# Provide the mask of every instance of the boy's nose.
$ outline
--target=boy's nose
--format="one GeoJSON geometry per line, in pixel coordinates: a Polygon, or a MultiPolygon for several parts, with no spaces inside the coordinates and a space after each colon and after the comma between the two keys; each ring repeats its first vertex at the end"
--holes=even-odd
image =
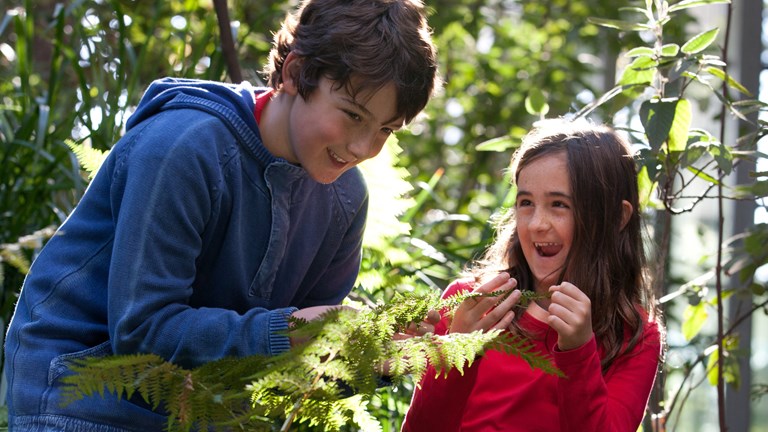
{"type": "Polygon", "coordinates": [[[373,136],[365,135],[361,135],[350,141],[346,149],[355,157],[356,161],[361,161],[370,158],[371,156],[372,149],[375,148],[375,139],[373,136]]]}

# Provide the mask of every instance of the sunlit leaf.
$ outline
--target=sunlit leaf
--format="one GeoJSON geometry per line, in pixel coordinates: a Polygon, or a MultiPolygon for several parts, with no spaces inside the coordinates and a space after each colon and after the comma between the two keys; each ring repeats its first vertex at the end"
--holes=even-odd
{"type": "Polygon", "coordinates": [[[707,67],[705,70],[712,75],[724,81],[728,86],[737,90],[743,94],[752,97],[752,93],[737,81],[729,74],[727,74],[722,70],[716,67],[712,66],[713,67],[707,67]]]}
{"type": "Polygon", "coordinates": [[[619,84],[623,85],[638,84],[650,84],[654,77],[658,63],[650,57],[637,57],[632,63],[625,68],[619,81],[619,84]]]}
{"type": "Polygon", "coordinates": [[[708,183],[717,184],[720,182],[715,178],[706,173],[705,172],[695,168],[696,167],[687,167],[687,169],[695,175],[708,183]]]}
{"type": "Polygon", "coordinates": [[[65,140],[66,145],[70,148],[77,158],[84,171],[88,173],[89,180],[93,178],[108,155],[110,151],[103,151],[80,144],[70,140],[65,140]]]}
{"type": "Polygon", "coordinates": [[[669,13],[685,9],[714,4],[728,4],[732,2],[729,0],[684,0],[671,6],[668,8],[669,13]]]}
{"type": "Polygon", "coordinates": [[[669,135],[668,147],[670,151],[684,151],[687,143],[690,124],[691,124],[691,112],[690,103],[685,99],[679,99],[676,103],[674,118],[669,135]]]}
{"type": "Polygon", "coordinates": [[[648,57],[652,57],[655,55],[655,51],[651,48],[647,47],[636,47],[625,53],[625,56],[630,58],[635,57],[644,56],[648,57]]]}
{"type": "Polygon", "coordinates": [[[681,47],[682,52],[689,55],[698,53],[704,50],[714,42],[719,32],[719,28],[714,28],[714,29],[700,33],[692,38],[681,47]]]}
{"type": "MultiPolygon", "coordinates": [[[[738,338],[730,336],[725,338],[723,345],[726,354],[723,358],[723,380],[738,389],[740,385],[740,373],[737,357],[732,353],[738,349],[738,338]]],[[[712,386],[716,386],[718,382],[719,371],[718,366],[718,362],[720,357],[718,349],[714,349],[709,355],[707,363],[707,375],[708,381],[712,386]]]]}
{"type": "Polygon", "coordinates": [[[647,24],[642,24],[633,22],[610,19],[599,18],[595,17],[590,17],[586,20],[593,24],[599,25],[605,27],[612,28],[624,31],[642,31],[649,30],[652,28],[647,24]]]}
{"type": "Polygon", "coordinates": [[[403,150],[399,146],[396,138],[392,136],[377,157],[369,159],[359,165],[369,189],[369,201],[368,220],[364,236],[364,247],[381,247],[388,239],[401,234],[407,234],[410,230],[410,224],[401,221],[399,217],[407,211],[414,203],[413,199],[403,196],[412,190],[412,186],[408,180],[410,175],[406,169],[396,166],[399,153],[403,150]]]}
{"type": "Polygon", "coordinates": [[[485,141],[477,145],[476,148],[477,151],[494,151],[498,152],[502,151],[519,146],[520,141],[514,139],[508,135],[485,141]]]}
{"type": "Polygon", "coordinates": [[[643,166],[638,173],[638,181],[640,204],[641,208],[657,208],[658,204],[654,198],[654,194],[656,187],[656,183],[650,179],[647,167],[643,166]]]}
{"type": "Polygon", "coordinates": [[[547,114],[549,110],[549,105],[547,104],[547,100],[546,96],[542,90],[537,87],[533,87],[528,93],[525,100],[525,105],[526,111],[530,114],[535,115],[539,115],[543,116],[547,114]]]}
{"type": "Polygon", "coordinates": [[[729,147],[718,142],[718,143],[709,146],[708,151],[710,155],[714,158],[718,165],[719,169],[723,171],[726,174],[730,174],[733,169],[733,156],[731,152],[729,147]]]}
{"type": "Polygon", "coordinates": [[[691,341],[700,331],[703,327],[708,317],[708,314],[705,301],[695,305],[687,305],[683,315],[683,321],[681,329],[684,337],[687,341],[691,341]]]}
{"type": "Polygon", "coordinates": [[[650,100],[645,102],[641,105],[640,114],[640,120],[644,127],[649,144],[654,151],[659,151],[661,147],[669,138],[675,118],[676,100],[650,100]]]}
{"type": "Polygon", "coordinates": [[[669,43],[671,44],[666,44],[662,46],[662,56],[669,57],[673,57],[677,56],[680,50],[680,46],[674,43],[669,43]]]}

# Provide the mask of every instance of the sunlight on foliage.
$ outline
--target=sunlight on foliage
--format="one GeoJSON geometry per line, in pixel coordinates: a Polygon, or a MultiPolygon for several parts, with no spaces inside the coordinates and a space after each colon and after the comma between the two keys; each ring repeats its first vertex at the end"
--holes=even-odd
{"type": "Polygon", "coordinates": [[[368,218],[363,243],[365,247],[383,248],[386,243],[386,239],[408,234],[410,230],[410,225],[398,219],[414,204],[413,199],[403,197],[414,188],[409,181],[409,172],[404,168],[396,166],[397,158],[402,151],[395,136],[391,135],[379,155],[362,163],[359,166],[366,180],[369,191],[369,200],[368,218]]]}
{"type": "MultiPolygon", "coordinates": [[[[489,348],[517,356],[546,373],[562,376],[547,354],[535,351],[527,339],[499,331],[450,334],[443,336],[432,334],[407,338],[399,337],[410,322],[419,322],[429,310],[450,308],[477,294],[469,293],[442,300],[435,294],[425,296],[397,295],[389,303],[353,310],[349,308],[335,309],[312,321],[293,320],[292,335],[308,342],[274,357],[259,356],[215,361],[192,370],[183,369],[151,354],[115,356],[77,360],[70,369],[75,373],[65,377],[69,401],[111,393],[128,398],[137,395],[153,406],[163,405],[170,415],[170,430],[189,430],[223,425],[261,428],[281,424],[280,430],[289,430],[293,424],[306,424],[322,430],[337,430],[345,425],[354,424],[366,431],[381,431],[380,423],[367,410],[368,403],[381,385],[381,372],[387,364],[388,379],[397,384],[410,375],[418,381],[431,363],[440,376],[455,368],[462,371],[489,348]]],[[[499,292],[482,295],[503,295],[499,292]]]]}

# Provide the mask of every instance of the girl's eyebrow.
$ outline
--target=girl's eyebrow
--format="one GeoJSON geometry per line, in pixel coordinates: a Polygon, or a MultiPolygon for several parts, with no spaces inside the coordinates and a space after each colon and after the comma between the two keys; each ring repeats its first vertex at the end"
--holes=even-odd
{"type": "MultiPolygon", "coordinates": [[[[545,196],[550,197],[557,197],[569,199],[573,199],[571,195],[567,193],[559,191],[550,191],[545,193],[545,196]]],[[[517,196],[527,196],[534,195],[529,191],[525,190],[521,190],[519,189],[517,193],[517,196]]]]}

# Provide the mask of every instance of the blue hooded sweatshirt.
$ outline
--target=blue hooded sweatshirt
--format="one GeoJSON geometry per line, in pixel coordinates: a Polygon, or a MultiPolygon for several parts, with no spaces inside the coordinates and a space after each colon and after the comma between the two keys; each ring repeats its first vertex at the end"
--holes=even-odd
{"type": "Polygon", "coordinates": [[[11,429],[29,430],[33,425],[80,431],[162,431],[168,419],[137,401],[125,401],[107,393],[62,406],[62,380],[73,360],[85,357],[135,353],[154,353],[187,369],[228,356],[275,355],[289,349],[286,317],[298,308],[340,303],[352,288],[359,268],[368,197],[362,176],[355,167],[327,186],[312,180],[302,168],[270,154],[263,145],[254,116],[254,94],[267,89],[187,79],[162,79],[152,84],[128,122],[127,134],[115,145],[76,208],[36,258],[25,281],[5,342],[11,429]]]}

